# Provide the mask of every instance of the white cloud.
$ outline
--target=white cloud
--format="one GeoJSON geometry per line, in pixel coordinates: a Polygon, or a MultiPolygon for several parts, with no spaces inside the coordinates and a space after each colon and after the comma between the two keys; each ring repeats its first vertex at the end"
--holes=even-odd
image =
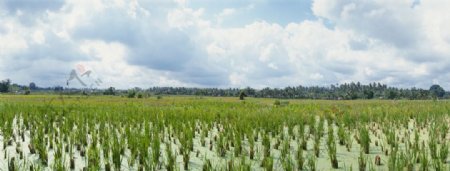
{"type": "Polygon", "coordinates": [[[236,9],[232,8],[226,8],[222,10],[216,17],[217,23],[218,25],[222,25],[224,20],[231,17],[232,15],[236,13],[236,9]]]}
{"type": "Polygon", "coordinates": [[[437,80],[446,88],[450,88],[450,84],[442,81],[450,76],[450,24],[449,3],[436,0],[422,1],[418,3],[412,0],[393,1],[389,0],[313,0],[311,9],[316,18],[287,24],[281,24],[260,19],[241,26],[226,27],[222,21],[238,20],[239,11],[258,8],[258,1],[238,7],[221,6],[216,13],[209,13],[209,9],[189,7],[190,2],[184,1],[137,0],[129,1],[123,0],[107,1],[68,0],[61,3],[36,6],[10,2],[0,7],[7,12],[0,12],[0,77],[9,77],[20,84],[33,81],[50,86],[59,84],[72,67],[81,63],[89,66],[105,79],[107,84],[119,87],[148,86],[213,86],[226,87],[230,86],[279,87],[291,85],[326,85],[348,81],[360,81],[364,83],[379,81],[397,86],[410,86],[426,87],[437,80]],[[58,66],[50,70],[46,65],[58,66]]]}
{"type": "Polygon", "coordinates": [[[208,22],[202,21],[204,20],[198,19],[202,16],[203,12],[203,9],[194,10],[189,8],[181,8],[179,9],[173,9],[175,10],[169,12],[168,15],[168,23],[170,27],[181,29],[187,28],[193,26],[206,27],[208,26],[208,22]]]}
{"type": "Polygon", "coordinates": [[[315,73],[311,75],[310,78],[314,80],[318,80],[323,79],[323,75],[319,73],[315,73]]]}
{"type": "Polygon", "coordinates": [[[42,44],[45,43],[45,36],[43,32],[44,31],[35,31],[33,34],[33,38],[34,42],[38,44],[42,44]]]}
{"type": "Polygon", "coordinates": [[[236,10],[232,8],[226,8],[222,10],[222,12],[218,15],[221,17],[229,16],[235,13],[236,10]]]}

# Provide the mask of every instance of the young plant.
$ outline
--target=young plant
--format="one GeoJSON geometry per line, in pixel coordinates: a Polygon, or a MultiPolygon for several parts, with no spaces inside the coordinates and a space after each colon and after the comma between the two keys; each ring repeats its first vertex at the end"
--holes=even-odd
{"type": "Polygon", "coordinates": [[[334,130],[332,124],[329,124],[328,133],[327,144],[329,157],[331,162],[332,167],[335,169],[339,168],[338,167],[338,161],[336,155],[336,145],[334,137],[334,130]]]}
{"type": "Polygon", "coordinates": [[[360,129],[359,135],[361,146],[365,153],[365,154],[369,154],[370,140],[369,132],[368,131],[366,127],[364,126],[363,125],[360,129]]]}
{"type": "Polygon", "coordinates": [[[302,150],[301,146],[299,146],[297,152],[297,170],[303,170],[304,166],[305,158],[304,160],[303,152],[303,148],[302,150]]]}
{"type": "Polygon", "coordinates": [[[314,137],[314,148],[313,146],[314,150],[314,153],[316,157],[319,157],[320,149],[320,135],[319,137],[317,133],[314,137]]]}
{"type": "Polygon", "coordinates": [[[64,162],[64,159],[62,155],[63,155],[62,153],[63,149],[62,144],[58,144],[54,154],[54,157],[53,170],[66,170],[64,162]]]}
{"type": "Polygon", "coordinates": [[[367,157],[365,156],[363,151],[360,151],[360,154],[358,158],[359,170],[360,171],[364,171],[366,170],[367,162],[367,157]]]}
{"type": "Polygon", "coordinates": [[[166,170],[169,171],[174,171],[175,169],[175,165],[176,159],[174,155],[172,153],[172,148],[170,143],[167,143],[166,146],[167,161],[166,170]]]}
{"type": "Polygon", "coordinates": [[[442,171],[446,170],[445,167],[444,163],[440,160],[433,160],[433,169],[437,171],[442,171]]]}
{"type": "Polygon", "coordinates": [[[316,171],[316,160],[317,160],[315,156],[314,155],[310,155],[308,159],[308,164],[307,162],[308,168],[308,170],[312,171],[316,171]]]}
{"type": "Polygon", "coordinates": [[[204,163],[202,169],[202,171],[212,171],[213,169],[211,162],[208,158],[204,163]]]}
{"type": "Polygon", "coordinates": [[[219,138],[216,144],[216,148],[218,152],[220,157],[225,157],[226,153],[226,141],[224,137],[224,135],[219,135],[219,138]]]}
{"type": "Polygon", "coordinates": [[[15,159],[13,156],[10,160],[9,158],[8,167],[8,171],[17,171],[18,169],[18,167],[16,165],[15,159]]]}
{"type": "Polygon", "coordinates": [[[300,139],[302,140],[301,143],[301,147],[303,150],[307,150],[307,141],[306,136],[304,136],[300,139]]]}
{"type": "Polygon", "coordinates": [[[284,170],[294,170],[292,161],[290,157],[287,157],[283,159],[282,164],[284,170]]]}
{"type": "Polygon", "coordinates": [[[249,145],[249,150],[250,160],[253,160],[254,158],[255,152],[255,148],[254,150],[255,146],[255,141],[253,137],[253,133],[251,133],[248,139],[249,145]]]}
{"type": "Polygon", "coordinates": [[[440,159],[443,163],[447,163],[446,162],[449,152],[449,146],[447,142],[443,142],[440,148],[439,155],[440,159]]]}
{"type": "Polygon", "coordinates": [[[189,150],[185,150],[183,151],[182,151],[184,166],[184,170],[189,170],[189,164],[190,156],[190,152],[189,150]]]}
{"type": "Polygon", "coordinates": [[[430,153],[430,155],[432,159],[436,159],[438,158],[437,143],[436,137],[436,133],[432,132],[430,132],[430,139],[428,145],[430,153]]]}
{"type": "Polygon", "coordinates": [[[152,144],[152,154],[153,166],[159,166],[160,164],[160,154],[161,156],[160,149],[160,145],[159,134],[155,134],[157,135],[154,135],[153,143],[152,144]]]}
{"type": "Polygon", "coordinates": [[[440,126],[440,131],[439,131],[441,134],[441,138],[444,139],[445,139],[447,134],[449,130],[449,127],[447,123],[445,123],[440,126]]]}
{"type": "Polygon", "coordinates": [[[264,149],[264,155],[265,157],[269,157],[270,155],[271,146],[270,143],[270,138],[267,134],[263,136],[262,144],[264,149]]]}
{"type": "Polygon", "coordinates": [[[289,153],[290,153],[290,145],[289,140],[283,140],[283,146],[281,150],[281,157],[283,158],[287,158],[289,153]]]}
{"type": "Polygon", "coordinates": [[[348,135],[346,136],[345,137],[345,145],[348,152],[350,152],[350,151],[352,147],[353,141],[352,140],[352,136],[348,135]]]}
{"type": "Polygon", "coordinates": [[[237,166],[237,170],[244,171],[251,171],[251,164],[248,163],[246,159],[247,158],[243,158],[239,161],[241,161],[239,165],[237,166]]]}
{"type": "Polygon", "coordinates": [[[397,149],[399,148],[393,148],[393,149],[390,154],[388,162],[388,166],[389,170],[396,170],[398,168],[399,162],[399,158],[397,154],[398,150],[397,149]]]}
{"type": "Polygon", "coordinates": [[[265,170],[266,171],[273,171],[273,169],[274,161],[272,157],[265,157],[262,162],[261,164],[262,166],[265,170]]]}
{"type": "Polygon", "coordinates": [[[339,142],[340,145],[345,145],[346,143],[346,134],[344,128],[342,124],[340,124],[338,128],[338,132],[339,142]]]}
{"type": "Polygon", "coordinates": [[[429,170],[429,166],[430,162],[429,163],[428,155],[426,151],[424,146],[422,146],[422,149],[420,157],[420,170],[423,171],[427,171],[429,170]]]}
{"type": "Polygon", "coordinates": [[[238,157],[241,153],[242,155],[242,145],[241,136],[237,135],[235,139],[235,143],[234,152],[235,157],[238,157]]]}
{"type": "Polygon", "coordinates": [[[118,140],[115,140],[113,145],[112,152],[112,159],[114,166],[116,170],[120,170],[121,166],[122,159],[121,154],[121,144],[119,144],[118,140]]]}
{"type": "Polygon", "coordinates": [[[100,154],[99,149],[92,145],[88,152],[88,169],[91,170],[100,170],[100,154]]]}

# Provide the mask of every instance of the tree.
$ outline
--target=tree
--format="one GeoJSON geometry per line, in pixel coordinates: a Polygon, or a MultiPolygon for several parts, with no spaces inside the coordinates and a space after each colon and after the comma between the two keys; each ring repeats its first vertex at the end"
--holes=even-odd
{"type": "Polygon", "coordinates": [[[109,88],[105,90],[103,94],[106,95],[115,95],[115,88],[113,87],[109,87],[109,88]]]}
{"type": "Polygon", "coordinates": [[[436,85],[432,85],[429,90],[430,94],[433,98],[441,98],[445,95],[445,91],[440,85],[434,84],[436,85]]]}
{"type": "Polygon", "coordinates": [[[246,93],[243,91],[241,91],[239,95],[239,99],[242,100],[244,100],[245,97],[247,97],[246,93]]]}
{"type": "Polygon", "coordinates": [[[36,90],[37,88],[36,84],[33,82],[32,81],[29,85],[29,89],[32,90],[36,90]]]}
{"type": "Polygon", "coordinates": [[[350,90],[346,93],[345,98],[345,99],[350,100],[354,100],[358,98],[358,96],[356,92],[352,90],[350,90]]]}
{"type": "Polygon", "coordinates": [[[52,89],[56,92],[60,92],[64,91],[64,87],[60,86],[56,86],[52,89]]]}
{"type": "MultiPolygon", "coordinates": [[[[233,88],[224,89],[212,88],[197,88],[175,87],[153,87],[146,90],[150,93],[157,95],[186,95],[209,96],[229,96],[240,97],[241,90],[246,95],[242,98],[248,97],[265,98],[292,99],[330,99],[328,100],[337,99],[371,99],[375,98],[394,99],[427,99],[431,97],[429,89],[414,88],[408,89],[404,89],[392,87],[388,87],[387,85],[379,83],[372,83],[365,85],[357,82],[355,83],[334,84],[328,87],[312,86],[301,86],[301,85],[293,87],[277,88],[264,88],[259,90],[248,87],[243,89],[233,88]]],[[[443,98],[447,97],[445,94],[443,98]]]]}
{"type": "Polygon", "coordinates": [[[385,97],[388,99],[396,99],[397,97],[397,92],[391,89],[389,89],[385,91],[385,97]]]}
{"type": "Polygon", "coordinates": [[[250,87],[248,87],[244,89],[244,91],[246,95],[246,97],[249,96],[254,96],[256,94],[256,90],[250,87]]]}
{"type": "Polygon", "coordinates": [[[0,83],[0,92],[5,93],[10,91],[10,87],[11,81],[8,79],[4,80],[3,79],[0,83]]]}
{"type": "Polygon", "coordinates": [[[23,89],[25,90],[24,94],[27,95],[31,94],[30,88],[25,86],[23,89]]]}
{"type": "Polygon", "coordinates": [[[195,95],[198,96],[202,96],[206,95],[206,90],[197,90],[196,92],[195,90],[195,95]]]}
{"type": "Polygon", "coordinates": [[[369,90],[364,90],[364,94],[366,99],[373,99],[374,97],[374,92],[369,90]]]}
{"type": "Polygon", "coordinates": [[[130,90],[128,90],[128,92],[127,97],[130,98],[134,98],[136,95],[136,90],[132,89],[130,90]]]}

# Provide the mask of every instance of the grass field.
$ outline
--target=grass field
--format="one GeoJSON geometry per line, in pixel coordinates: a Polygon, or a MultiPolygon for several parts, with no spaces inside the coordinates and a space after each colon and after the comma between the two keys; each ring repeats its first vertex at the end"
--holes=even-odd
{"type": "Polygon", "coordinates": [[[241,101],[235,98],[182,96],[173,97],[132,99],[114,96],[79,96],[33,95],[26,96],[12,95],[0,95],[0,170],[163,170],[360,170],[448,170],[450,166],[448,154],[449,148],[450,101],[409,101],[367,100],[345,101],[293,100],[257,99],[251,98],[241,101]]]}

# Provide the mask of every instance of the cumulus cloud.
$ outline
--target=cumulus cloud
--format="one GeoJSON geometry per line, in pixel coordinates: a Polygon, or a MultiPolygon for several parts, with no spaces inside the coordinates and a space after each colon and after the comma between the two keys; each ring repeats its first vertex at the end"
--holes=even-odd
{"type": "Polygon", "coordinates": [[[298,8],[312,17],[292,20],[288,22],[259,16],[243,17],[255,13],[250,13],[273,6],[273,10],[280,8],[292,9],[296,7],[297,3],[282,3],[278,6],[264,1],[244,1],[224,3],[214,6],[209,5],[199,6],[197,1],[125,0],[106,1],[98,0],[49,0],[36,4],[30,1],[6,1],[0,3],[0,66],[0,76],[24,84],[33,81],[44,86],[62,85],[71,69],[80,64],[86,65],[105,81],[102,87],[115,86],[119,88],[161,86],[242,87],[251,86],[260,88],[268,86],[277,87],[301,85],[327,85],[352,81],[360,81],[364,83],[378,81],[396,86],[409,87],[415,86],[425,88],[434,82],[438,82],[446,88],[450,88],[450,84],[444,80],[450,76],[450,60],[447,56],[450,52],[450,15],[447,11],[450,4],[436,0],[425,1],[405,0],[396,1],[384,0],[375,1],[365,0],[313,0],[310,5],[311,9],[298,8]],[[234,22],[242,24],[229,24],[234,22]]]}

